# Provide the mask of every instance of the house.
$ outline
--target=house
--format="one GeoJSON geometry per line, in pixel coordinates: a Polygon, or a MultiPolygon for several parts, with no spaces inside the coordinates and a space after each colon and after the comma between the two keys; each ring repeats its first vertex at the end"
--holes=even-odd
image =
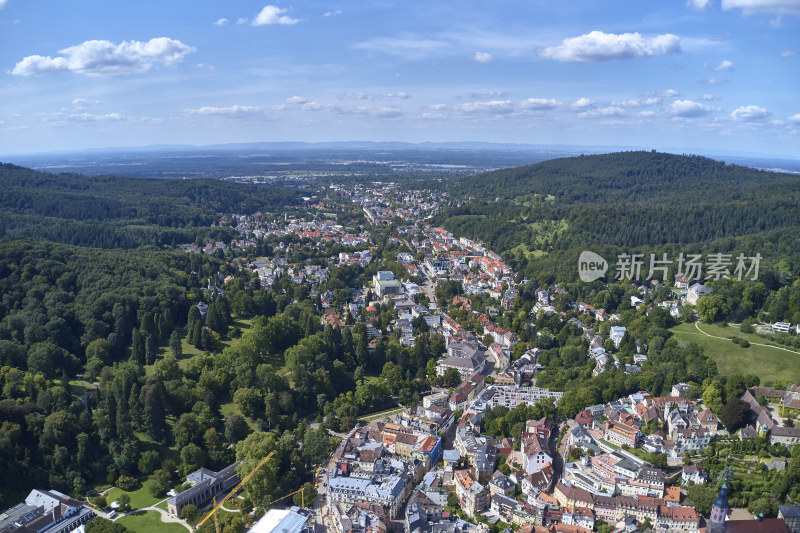
{"type": "Polygon", "coordinates": [[[480,483],[475,479],[469,471],[465,470],[460,470],[455,472],[456,495],[462,508],[468,516],[474,517],[476,513],[486,509],[489,505],[489,491],[480,483]]]}
{"type": "Polygon", "coordinates": [[[688,289],[689,285],[690,278],[686,276],[675,276],[674,281],[674,285],[676,289],[688,289]]]}
{"type": "Polygon", "coordinates": [[[501,494],[506,496],[513,495],[515,490],[515,484],[506,476],[501,471],[496,471],[489,482],[489,490],[492,495],[501,494]]]}
{"type": "Polygon", "coordinates": [[[790,323],[784,322],[774,322],[771,327],[772,331],[776,332],[785,333],[790,333],[792,328],[790,323]]]}
{"type": "Polygon", "coordinates": [[[614,344],[615,348],[619,348],[619,346],[624,336],[626,331],[626,327],[622,326],[612,326],[610,329],[609,337],[614,344]]]}
{"type": "Polygon", "coordinates": [[[703,429],[709,432],[716,432],[718,428],[719,424],[719,420],[710,409],[703,409],[705,410],[698,412],[695,418],[696,423],[703,429]]]}
{"type": "Polygon", "coordinates": [[[604,437],[608,441],[619,446],[627,445],[632,447],[636,447],[643,434],[638,429],[616,422],[608,420],[606,423],[604,437]]]}
{"type": "Polygon", "coordinates": [[[659,531],[698,531],[700,518],[694,507],[672,506],[660,505],[659,510],[658,517],[655,523],[656,527],[659,531]]]}
{"type": "Polygon", "coordinates": [[[699,298],[704,295],[712,293],[713,289],[699,283],[695,283],[689,287],[687,293],[686,300],[689,304],[696,305],[699,298]]]}
{"type": "Polygon", "coordinates": [[[682,476],[682,481],[685,483],[692,482],[690,483],[701,484],[708,481],[708,475],[704,467],[696,465],[688,465],[683,467],[682,476]]]}
{"type": "Polygon", "coordinates": [[[520,451],[522,459],[522,464],[523,468],[527,474],[532,474],[539,471],[548,465],[552,464],[553,458],[550,453],[548,441],[536,433],[528,433],[526,432],[522,434],[520,451]]]}

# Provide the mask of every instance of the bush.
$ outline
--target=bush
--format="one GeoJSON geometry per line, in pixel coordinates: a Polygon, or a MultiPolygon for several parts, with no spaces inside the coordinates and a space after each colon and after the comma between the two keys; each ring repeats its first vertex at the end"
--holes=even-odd
{"type": "Polygon", "coordinates": [[[741,339],[739,343],[739,344],[742,348],[746,348],[750,347],[750,342],[745,339],[741,339]]]}
{"type": "Polygon", "coordinates": [[[122,490],[128,492],[134,491],[139,488],[139,484],[138,480],[130,476],[120,475],[116,482],[116,486],[122,490]]]}
{"type": "Polygon", "coordinates": [[[192,524],[197,522],[201,515],[200,510],[194,505],[191,504],[184,506],[180,513],[180,518],[185,520],[192,524]]]}
{"type": "Polygon", "coordinates": [[[744,319],[740,324],[740,328],[739,328],[742,333],[751,334],[755,332],[753,325],[754,321],[751,319],[744,319]]]}
{"type": "Polygon", "coordinates": [[[107,503],[106,497],[103,495],[99,495],[95,497],[94,496],[93,501],[94,505],[102,509],[106,508],[108,504],[107,503]]]}

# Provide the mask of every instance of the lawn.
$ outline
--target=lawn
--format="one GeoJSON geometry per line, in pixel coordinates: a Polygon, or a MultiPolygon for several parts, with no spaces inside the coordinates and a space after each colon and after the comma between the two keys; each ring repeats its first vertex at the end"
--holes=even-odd
{"type": "Polygon", "coordinates": [[[371,414],[367,416],[358,417],[360,421],[361,420],[368,422],[379,419],[401,412],[405,409],[403,407],[399,407],[388,410],[376,413],[371,414]]]}
{"type": "Polygon", "coordinates": [[[755,374],[759,376],[762,385],[773,385],[777,379],[788,378],[794,383],[800,383],[800,354],[786,351],[776,347],[752,345],[745,349],[729,340],[733,336],[744,338],[751,342],[767,344],[768,340],[756,335],[742,334],[736,326],[723,327],[705,324],[699,324],[700,329],[708,334],[726,338],[719,339],[706,336],[696,329],[694,323],[683,323],[671,329],[681,344],[694,342],[703,347],[705,353],[715,361],[720,374],[728,376],[734,374],[755,374]]]}
{"type": "MultiPolygon", "coordinates": [[[[138,509],[150,506],[162,499],[151,496],[148,490],[151,480],[146,480],[139,489],[132,492],[127,492],[130,498],[130,503],[131,509],[138,509]]],[[[115,487],[106,494],[106,499],[109,504],[117,500],[118,497],[125,492],[120,489],[115,487]]]]}
{"type": "Polygon", "coordinates": [[[138,511],[140,512],[124,516],[117,521],[133,533],[187,533],[187,528],[177,523],[165,523],[161,521],[161,515],[156,511],[138,511]]]}

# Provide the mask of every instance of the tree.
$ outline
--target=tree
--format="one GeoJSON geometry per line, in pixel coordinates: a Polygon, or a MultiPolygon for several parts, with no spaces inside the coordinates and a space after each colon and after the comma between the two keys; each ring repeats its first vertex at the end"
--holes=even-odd
{"type": "Polygon", "coordinates": [[[443,376],[443,385],[446,387],[457,387],[461,382],[461,377],[458,371],[454,368],[448,368],[445,372],[443,376]]]}
{"type": "Polygon", "coordinates": [[[150,365],[154,364],[156,360],[158,350],[157,346],[156,337],[153,335],[148,335],[145,340],[145,364],[150,365]]]}
{"type": "Polygon", "coordinates": [[[315,498],[316,498],[317,492],[314,486],[311,482],[305,482],[302,487],[302,498],[300,493],[294,494],[292,498],[294,504],[299,506],[304,504],[306,507],[310,507],[313,503],[315,498]]]}
{"type": "Polygon", "coordinates": [[[184,413],[178,419],[173,428],[173,434],[176,445],[180,448],[186,446],[190,443],[197,441],[201,435],[201,430],[199,421],[196,415],[192,413],[184,413]]]}
{"type": "Polygon", "coordinates": [[[119,506],[118,508],[122,511],[126,511],[130,510],[130,497],[127,493],[123,493],[117,498],[117,502],[119,506]]]}
{"type": "Polygon", "coordinates": [[[704,322],[711,323],[718,322],[727,319],[731,311],[730,306],[725,298],[717,294],[708,294],[698,299],[697,304],[697,311],[700,317],[704,322]]]}
{"type": "Polygon", "coordinates": [[[745,402],[738,398],[732,398],[722,409],[719,414],[719,419],[729,432],[732,434],[744,425],[749,409],[749,405],[745,402]]]}
{"type": "Polygon", "coordinates": [[[307,429],[304,435],[302,451],[303,457],[315,464],[321,463],[328,458],[330,451],[330,439],[325,429],[321,425],[316,429],[307,429]]]}
{"type": "Polygon", "coordinates": [[[208,458],[207,453],[200,447],[193,443],[190,443],[183,447],[180,454],[184,472],[191,472],[204,465],[208,458]]]}
{"type": "Polygon", "coordinates": [[[195,523],[200,519],[202,515],[199,509],[195,505],[189,504],[182,508],[180,514],[180,518],[185,520],[191,524],[195,523]]]}
{"type": "Polygon", "coordinates": [[[259,504],[267,503],[273,499],[273,494],[277,486],[277,480],[278,466],[282,459],[280,455],[276,435],[270,432],[254,432],[236,445],[236,458],[243,463],[236,469],[239,476],[243,478],[254,469],[256,465],[273,451],[277,453],[267,463],[254,473],[245,485],[245,490],[254,503],[259,504]]]}
{"type": "Polygon", "coordinates": [[[691,484],[685,488],[687,494],[692,501],[696,509],[699,514],[707,515],[710,513],[713,501],[717,495],[717,491],[712,487],[707,484],[691,484]]]}
{"type": "Polygon", "coordinates": [[[134,328],[131,335],[132,339],[132,344],[130,360],[142,365],[144,365],[146,361],[145,344],[145,339],[143,334],[136,328],[134,328]]]}
{"type": "Polygon", "coordinates": [[[249,428],[246,422],[242,417],[235,413],[231,413],[225,420],[224,431],[225,439],[231,443],[235,443],[246,437],[249,430],[249,428]]]}
{"type": "Polygon", "coordinates": [[[714,380],[709,384],[706,387],[702,395],[703,403],[717,415],[721,412],[724,404],[723,389],[719,381],[714,380]]]}
{"type": "Polygon", "coordinates": [[[159,467],[161,460],[159,453],[153,450],[149,450],[142,453],[137,465],[140,474],[145,475],[150,475],[159,467]]]}
{"type": "Polygon", "coordinates": [[[183,355],[182,348],[182,339],[177,329],[172,331],[170,335],[169,342],[170,349],[173,356],[178,359],[183,355]]]}

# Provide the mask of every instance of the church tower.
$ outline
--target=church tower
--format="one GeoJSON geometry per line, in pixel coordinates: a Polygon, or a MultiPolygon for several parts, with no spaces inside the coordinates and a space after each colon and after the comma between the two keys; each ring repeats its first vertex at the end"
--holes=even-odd
{"type": "Polygon", "coordinates": [[[718,497],[714,500],[708,525],[708,529],[709,533],[719,533],[724,532],[726,515],[729,510],[729,505],[727,497],[727,486],[724,482],[719,492],[718,497]]]}

